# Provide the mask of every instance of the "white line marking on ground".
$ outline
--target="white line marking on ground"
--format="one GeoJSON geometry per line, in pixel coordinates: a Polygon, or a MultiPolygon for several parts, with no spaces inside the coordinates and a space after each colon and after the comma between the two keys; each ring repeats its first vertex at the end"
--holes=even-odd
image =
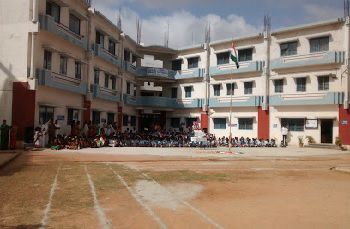
{"type": "Polygon", "coordinates": [[[170,191],[162,185],[159,183],[157,181],[146,174],[144,173],[141,174],[146,178],[150,180],[161,187],[163,187],[165,191],[166,191],[170,194],[175,197],[176,200],[180,202],[184,205],[188,207],[193,211],[199,215],[205,220],[216,228],[220,229],[224,228],[222,226],[217,223],[208,216],[203,212],[197,208],[193,206],[186,201],[180,198],[175,194],[170,191]]]}
{"type": "Polygon", "coordinates": [[[133,191],[124,179],[123,177],[118,174],[110,167],[110,168],[114,174],[125,187],[134,198],[146,211],[153,219],[155,221],[156,221],[161,229],[166,229],[167,227],[165,224],[155,212],[143,202],[139,196],[133,191]]]}
{"type": "Polygon", "coordinates": [[[91,193],[93,197],[94,204],[94,208],[99,219],[101,226],[105,229],[109,229],[110,227],[110,223],[107,218],[104,212],[99,203],[95,189],[94,183],[93,182],[89,173],[86,164],[85,166],[85,170],[90,188],[91,193]]]}
{"type": "Polygon", "coordinates": [[[42,229],[46,228],[48,222],[49,216],[50,210],[51,212],[52,200],[54,195],[57,188],[57,183],[59,172],[61,169],[61,163],[58,168],[54,179],[52,185],[51,183],[51,188],[49,196],[49,201],[44,211],[44,215],[41,221],[40,229],[42,229]]]}

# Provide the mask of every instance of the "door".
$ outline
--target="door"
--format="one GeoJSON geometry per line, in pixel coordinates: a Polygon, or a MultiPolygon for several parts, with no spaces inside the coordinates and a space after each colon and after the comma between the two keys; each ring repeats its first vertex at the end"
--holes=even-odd
{"type": "Polygon", "coordinates": [[[330,144],[334,143],[333,142],[333,120],[321,120],[321,143],[330,144]]]}

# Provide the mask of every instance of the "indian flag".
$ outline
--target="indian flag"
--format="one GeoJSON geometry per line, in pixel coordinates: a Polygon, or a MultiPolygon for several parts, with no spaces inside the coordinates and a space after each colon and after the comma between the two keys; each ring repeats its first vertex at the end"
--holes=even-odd
{"type": "Polygon", "coordinates": [[[239,69],[239,65],[237,53],[233,42],[232,43],[232,50],[230,56],[232,61],[235,62],[237,69],[239,69]]]}

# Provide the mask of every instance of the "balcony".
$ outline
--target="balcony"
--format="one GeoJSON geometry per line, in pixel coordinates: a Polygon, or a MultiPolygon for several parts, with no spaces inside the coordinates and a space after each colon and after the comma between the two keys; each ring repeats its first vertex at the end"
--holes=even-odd
{"type": "Polygon", "coordinates": [[[177,80],[188,79],[203,78],[205,75],[205,69],[200,68],[196,68],[194,69],[189,69],[185,70],[177,71],[174,77],[177,80]]]}
{"type": "Polygon", "coordinates": [[[259,72],[263,71],[264,65],[265,67],[265,62],[263,61],[254,61],[250,62],[244,62],[240,63],[240,67],[238,70],[234,64],[221,65],[210,67],[210,74],[212,77],[219,76],[229,75],[234,74],[251,73],[255,72],[259,72]]]}
{"type": "MultiPolygon", "coordinates": [[[[261,96],[238,96],[240,97],[234,96],[232,99],[232,107],[257,107],[262,105],[263,103],[263,97],[261,96]]],[[[209,107],[214,108],[220,108],[227,107],[231,107],[231,98],[229,97],[224,97],[220,98],[210,98],[209,101],[209,107]]]]}
{"type": "Polygon", "coordinates": [[[344,93],[342,92],[330,92],[326,93],[312,93],[304,94],[306,93],[298,94],[273,95],[269,97],[269,101],[271,106],[281,106],[302,105],[336,105],[343,104],[344,100],[344,93]]]}
{"type": "Polygon", "coordinates": [[[330,64],[344,64],[345,62],[345,52],[341,51],[327,51],[329,52],[309,53],[311,54],[301,55],[296,55],[277,58],[279,59],[272,60],[271,65],[271,70],[285,69],[302,67],[309,66],[325,65],[330,64]]]}
{"type": "Polygon", "coordinates": [[[93,97],[96,98],[113,102],[121,102],[121,95],[117,91],[108,89],[106,88],[100,87],[99,85],[95,84],[93,86],[92,84],[93,97]]]}
{"type": "Polygon", "coordinates": [[[95,55],[114,65],[120,66],[121,65],[120,61],[117,56],[112,54],[113,53],[107,52],[109,51],[105,49],[99,44],[93,44],[92,47],[92,49],[95,55]]]}
{"type": "Polygon", "coordinates": [[[71,31],[65,26],[61,24],[56,23],[52,17],[48,15],[41,15],[39,16],[40,28],[56,35],[68,41],[73,44],[78,46],[86,50],[87,50],[87,38],[86,38],[82,36],[78,35],[71,31]]]}
{"type": "Polygon", "coordinates": [[[164,80],[175,81],[175,79],[176,71],[166,69],[162,68],[146,67],[138,67],[137,69],[137,73],[138,77],[141,77],[147,79],[153,79],[164,80]]]}
{"type": "Polygon", "coordinates": [[[172,109],[189,108],[202,108],[203,103],[203,99],[192,99],[180,100],[171,98],[163,97],[136,97],[128,95],[124,95],[124,103],[128,105],[136,106],[141,107],[164,108],[172,109]]]}
{"type": "Polygon", "coordinates": [[[87,84],[82,82],[78,79],[66,76],[56,73],[49,71],[51,70],[39,69],[41,70],[37,70],[37,74],[38,80],[39,85],[46,86],[70,92],[79,94],[86,95],[87,91],[87,84]]]}

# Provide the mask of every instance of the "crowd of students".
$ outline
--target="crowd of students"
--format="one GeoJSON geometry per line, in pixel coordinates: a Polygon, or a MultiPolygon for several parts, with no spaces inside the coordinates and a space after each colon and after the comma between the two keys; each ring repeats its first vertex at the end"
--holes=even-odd
{"type": "MultiPolygon", "coordinates": [[[[94,125],[90,122],[86,122],[81,126],[80,122],[72,122],[71,127],[70,135],[63,135],[56,133],[60,128],[58,124],[51,119],[50,121],[41,127],[35,128],[34,141],[35,147],[40,148],[49,147],[54,150],[67,149],[77,150],[83,148],[117,147],[228,147],[230,140],[228,137],[217,138],[214,134],[206,134],[205,137],[206,141],[190,141],[194,134],[191,127],[187,131],[180,132],[175,130],[163,131],[165,130],[138,132],[134,130],[130,130],[123,132],[118,131],[117,128],[116,123],[110,124],[102,123],[98,126],[94,125]]],[[[274,139],[262,139],[238,137],[231,138],[231,147],[278,147],[274,139]]]]}

